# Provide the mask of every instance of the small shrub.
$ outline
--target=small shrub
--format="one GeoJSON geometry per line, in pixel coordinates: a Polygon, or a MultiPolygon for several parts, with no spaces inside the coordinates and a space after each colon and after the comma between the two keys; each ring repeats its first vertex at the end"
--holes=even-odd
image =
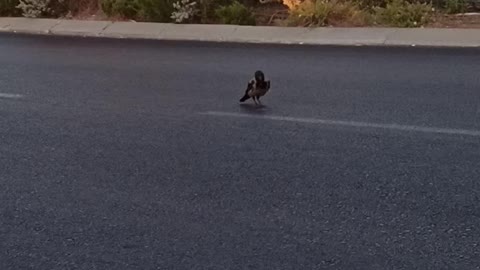
{"type": "Polygon", "coordinates": [[[171,16],[174,11],[173,4],[176,1],[172,0],[135,0],[138,6],[138,17],[143,20],[157,22],[171,22],[171,16]]]}
{"type": "Polygon", "coordinates": [[[83,12],[94,12],[98,10],[99,8],[99,4],[100,0],[66,0],[65,7],[67,11],[67,13],[76,14],[83,12]]]}
{"type": "Polygon", "coordinates": [[[301,3],[305,1],[302,0],[284,0],[281,2],[291,10],[295,8],[301,4],[301,3]]]}
{"type": "Polygon", "coordinates": [[[98,0],[20,0],[14,1],[10,0],[0,0],[0,6],[4,3],[9,2],[13,3],[16,2],[17,5],[15,7],[23,16],[28,17],[36,18],[37,17],[59,17],[64,16],[68,14],[73,14],[77,12],[82,8],[95,6],[95,10],[98,6],[98,0]]]}
{"type": "Polygon", "coordinates": [[[317,5],[317,1],[313,0],[308,0],[294,7],[290,11],[289,17],[288,19],[290,24],[296,25],[307,26],[318,25],[322,25],[326,22],[326,18],[327,14],[331,11],[331,5],[327,2],[322,2],[317,5]]]}
{"type": "Polygon", "coordinates": [[[18,8],[22,11],[22,15],[25,17],[32,18],[36,18],[46,16],[50,11],[50,4],[51,0],[20,0],[20,1],[17,7],[18,8]]]}
{"type": "Polygon", "coordinates": [[[0,0],[0,16],[16,16],[20,14],[20,11],[17,7],[19,3],[19,0],[0,0]]]}
{"type": "MultiPolygon", "coordinates": [[[[212,12],[214,5],[214,0],[199,0],[200,6],[200,14],[202,23],[207,23],[209,18],[211,14],[212,16],[212,12]]],[[[214,11],[213,12],[214,14],[214,11]]]]}
{"type": "Polygon", "coordinates": [[[373,12],[375,7],[386,7],[388,0],[354,0],[357,5],[361,8],[370,12],[373,12]]]}
{"type": "Polygon", "coordinates": [[[251,11],[246,7],[242,4],[236,1],[233,2],[233,3],[227,6],[223,6],[215,10],[217,16],[223,24],[249,25],[255,25],[255,19],[251,11]]]}
{"type": "Polygon", "coordinates": [[[101,7],[103,11],[106,15],[111,17],[114,16],[119,16],[123,18],[132,19],[136,18],[138,13],[139,8],[136,2],[136,0],[103,0],[101,3],[101,7]]]}
{"type": "Polygon", "coordinates": [[[291,10],[295,8],[303,2],[306,0],[259,0],[259,3],[262,4],[277,3],[281,3],[289,9],[291,10]]]}
{"type": "Polygon", "coordinates": [[[138,13],[139,8],[135,0],[117,0],[114,9],[115,12],[122,17],[130,19],[136,17],[138,13]]]}
{"type": "Polygon", "coordinates": [[[464,13],[467,11],[468,5],[466,1],[464,0],[446,0],[444,6],[446,12],[450,14],[464,13]]]}
{"type": "Polygon", "coordinates": [[[113,16],[114,14],[114,6],[116,1],[114,0],[102,0],[100,5],[103,12],[108,16],[113,16]]]}
{"type": "Polygon", "coordinates": [[[101,5],[102,10],[107,16],[112,17],[119,16],[128,19],[134,19],[150,21],[157,22],[170,22],[172,13],[174,10],[173,6],[174,0],[102,0],[101,5]]]}
{"type": "Polygon", "coordinates": [[[182,0],[172,4],[174,9],[172,13],[171,18],[177,23],[181,23],[189,21],[191,21],[195,16],[198,12],[198,10],[196,6],[198,4],[194,1],[190,2],[190,0],[182,0]]]}
{"type": "Polygon", "coordinates": [[[432,8],[431,4],[421,3],[411,3],[401,0],[391,0],[386,6],[385,8],[376,8],[375,10],[377,23],[384,25],[398,27],[420,27],[430,22],[432,13],[432,8]]]}
{"type": "MultiPolygon", "coordinates": [[[[213,23],[217,22],[218,17],[216,13],[216,10],[222,7],[232,4],[232,0],[198,0],[199,6],[199,12],[200,18],[202,23],[213,23]]],[[[239,3],[248,2],[248,0],[244,0],[239,3]]],[[[255,0],[250,0],[253,1],[255,0]]]]}
{"type": "Polygon", "coordinates": [[[47,11],[44,15],[44,16],[51,17],[59,17],[64,16],[69,13],[71,13],[70,4],[71,0],[50,0],[48,4],[47,11]]]}
{"type": "Polygon", "coordinates": [[[338,25],[344,24],[357,26],[366,25],[370,20],[369,14],[360,8],[355,2],[349,1],[327,0],[307,0],[294,8],[290,11],[289,20],[289,24],[305,26],[315,26],[338,25]]]}

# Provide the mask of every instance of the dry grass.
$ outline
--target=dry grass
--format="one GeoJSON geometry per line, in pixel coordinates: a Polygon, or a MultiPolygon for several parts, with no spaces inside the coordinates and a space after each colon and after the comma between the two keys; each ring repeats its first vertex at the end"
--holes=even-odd
{"type": "Polygon", "coordinates": [[[290,10],[289,21],[290,25],[303,26],[364,26],[371,23],[371,17],[369,13],[361,9],[357,3],[349,0],[307,0],[290,10]]]}
{"type": "Polygon", "coordinates": [[[101,13],[100,3],[100,0],[67,0],[67,7],[70,12],[70,15],[75,17],[76,18],[81,18],[86,17],[84,18],[89,18],[98,14],[101,13]]]}
{"type": "Polygon", "coordinates": [[[427,25],[427,27],[446,28],[476,28],[476,29],[480,28],[480,12],[479,14],[463,15],[462,14],[458,15],[454,15],[436,14],[433,19],[431,23],[427,25]]]}
{"type": "Polygon", "coordinates": [[[421,27],[426,25],[431,22],[433,9],[431,4],[416,2],[407,2],[403,0],[392,0],[383,8],[375,8],[375,17],[376,23],[383,26],[400,27],[421,27]]]}

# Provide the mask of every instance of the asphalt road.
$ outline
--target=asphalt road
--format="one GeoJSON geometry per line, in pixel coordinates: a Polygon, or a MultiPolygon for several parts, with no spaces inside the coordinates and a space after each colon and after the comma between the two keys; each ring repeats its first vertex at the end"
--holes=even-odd
{"type": "Polygon", "coordinates": [[[344,269],[384,270],[389,269],[480,269],[480,51],[467,49],[297,47],[176,43],[0,35],[0,269],[344,269]],[[272,90],[263,100],[265,108],[237,104],[247,81],[258,67],[272,80],[272,90]]]}

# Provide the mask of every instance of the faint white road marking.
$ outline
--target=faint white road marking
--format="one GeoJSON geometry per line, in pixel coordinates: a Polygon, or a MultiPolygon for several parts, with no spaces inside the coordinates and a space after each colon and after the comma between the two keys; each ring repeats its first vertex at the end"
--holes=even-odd
{"type": "Polygon", "coordinates": [[[18,94],[4,93],[0,93],[0,98],[9,99],[16,99],[23,98],[23,95],[18,94]]]}
{"type": "Polygon", "coordinates": [[[256,115],[240,113],[213,111],[207,111],[199,114],[213,116],[258,119],[276,121],[292,122],[336,126],[342,126],[360,128],[368,128],[414,132],[428,133],[473,136],[480,137],[480,130],[453,129],[449,128],[427,127],[407,125],[374,123],[364,122],[335,120],[323,119],[281,116],[267,115],[256,115]]]}

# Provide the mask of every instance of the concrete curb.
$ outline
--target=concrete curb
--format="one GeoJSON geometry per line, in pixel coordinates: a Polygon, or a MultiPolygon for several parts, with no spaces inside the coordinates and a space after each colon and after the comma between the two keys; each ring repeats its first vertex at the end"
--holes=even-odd
{"type": "Polygon", "coordinates": [[[305,28],[217,25],[186,25],[151,23],[92,21],[62,20],[52,19],[4,18],[0,18],[0,32],[6,32],[40,34],[68,36],[81,36],[115,38],[126,38],[177,41],[196,41],[219,42],[282,44],[330,45],[351,46],[418,46],[441,47],[480,47],[480,29],[431,29],[427,28],[419,29],[375,28],[305,28]]]}

